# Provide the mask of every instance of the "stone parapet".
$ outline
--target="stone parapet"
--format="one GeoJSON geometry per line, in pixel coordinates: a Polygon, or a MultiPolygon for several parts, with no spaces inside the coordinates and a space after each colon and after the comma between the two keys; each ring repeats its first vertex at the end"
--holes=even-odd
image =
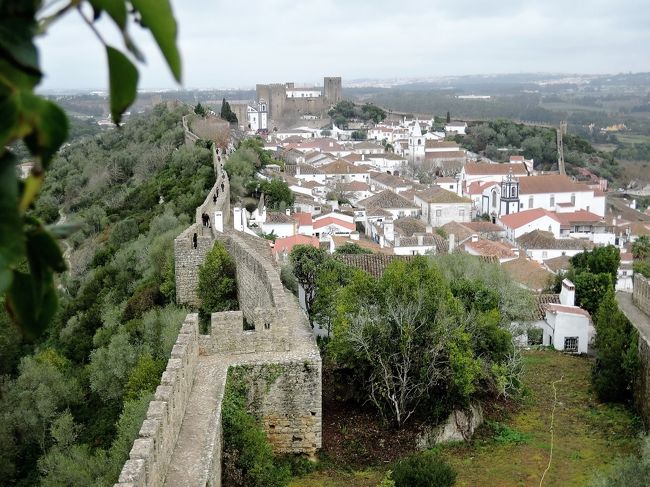
{"type": "Polygon", "coordinates": [[[181,427],[186,408],[192,388],[199,355],[198,336],[198,314],[188,314],[182,326],[159,385],[150,404],[137,438],[134,442],[128,459],[123,468],[116,486],[123,487],[131,486],[138,487],[162,485],[181,427]]]}

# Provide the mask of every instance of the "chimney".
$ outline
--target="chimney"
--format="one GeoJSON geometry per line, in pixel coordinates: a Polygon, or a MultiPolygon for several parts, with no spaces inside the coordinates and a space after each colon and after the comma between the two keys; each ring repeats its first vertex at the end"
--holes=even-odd
{"type": "Polygon", "coordinates": [[[417,242],[418,246],[423,246],[423,235],[419,234],[421,235],[417,235],[417,242]]]}
{"type": "Polygon", "coordinates": [[[479,238],[477,234],[473,234],[471,237],[471,242],[478,242],[479,238]]]}
{"type": "Polygon", "coordinates": [[[429,234],[433,233],[433,227],[430,225],[426,225],[426,233],[429,234]]]}
{"type": "Polygon", "coordinates": [[[350,233],[350,239],[355,241],[359,241],[360,237],[358,232],[356,231],[354,231],[350,233]]]}
{"type": "Polygon", "coordinates": [[[288,216],[290,216],[290,208],[286,208],[285,210],[285,214],[288,216]]]}
{"type": "Polygon", "coordinates": [[[296,170],[296,176],[299,176],[301,174],[300,169],[300,165],[297,165],[296,170]]]}
{"type": "Polygon", "coordinates": [[[575,287],[573,283],[567,279],[562,280],[562,288],[560,294],[560,303],[565,306],[575,306],[575,287]]]}
{"type": "Polygon", "coordinates": [[[362,156],[362,161],[365,161],[365,154],[361,154],[362,156]]]}
{"type": "Polygon", "coordinates": [[[401,239],[399,235],[396,235],[394,240],[395,244],[395,247],[399,247],[401,239]]]}
{"type": "Polygon", "coordinates": [[[455,234],[451,233],[448,238],[449,246],[449,253],[452,253],[455,247],[455,234]]]}

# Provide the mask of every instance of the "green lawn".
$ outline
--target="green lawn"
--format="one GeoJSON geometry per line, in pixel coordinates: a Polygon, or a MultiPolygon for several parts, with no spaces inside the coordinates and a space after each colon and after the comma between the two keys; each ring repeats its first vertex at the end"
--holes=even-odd
{"type": "MultiPolygon", "coordinates": [[[[591,363],[589,359],[548,351],[532,351],[525,354],[526,371],[524,379],[527,393],[519,410],[500,422],[500,427],[484,426],[473,443],[448,446],[441,449],[442,454],[458,471],[457,486],[537,486],[548,464],[551,442],[550,424],[554,398],[551,382],[562,379],[557,385],[557,402],[555,414],[555,435],[552,464],[544,480],[544,486],[584,486],[595,472],[609,470],[614,458],[634,452],[638,443],[635,436],[641,428],[637,418],[623,407],[604,405],[597,402],[590,390],[590,373],[591,363]],[[495,430],[500,430],[499,438],[495,439],[495,430]]],[[[377,465],[375,469],[359,472],[345,472],[338,469],[329,469],[324,465],[322,469],[292,482],[289,487],[375,487],[388,465],[377,465]]]]}

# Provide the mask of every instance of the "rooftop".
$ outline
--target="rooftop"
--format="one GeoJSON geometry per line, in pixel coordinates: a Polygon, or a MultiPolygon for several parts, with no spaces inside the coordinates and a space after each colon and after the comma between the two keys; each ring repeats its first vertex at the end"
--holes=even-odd
{"type": "Polygon", "coordinates": [[[546,310],[545,309],[545,305],[550,304],[560,304],[560,299],[559,294],[539,294],[535,295],[536,305],[536,310],[535,317],[538,321],[544,319],[546,310]]]}
{"type": "Polygon", "coordinates": [[[396,260],[411,261],[419,256],[408,256],[377,254],[334,254],[334,258],[343,262],[348,265],[362,270],[376,278],[380,278],[389,264],[396,260]]]}
{"type": "Polygon", "coordinates": [[[498,219],[502,225],[509,228],[516,229],[528,224],[545,216],[546,216],[560,223],[560,221],[556,214],[542,208],[536,208],[507,215],[503,215],[498,219]]]}
{"type": "Polygon", "coordinates": [[[478,255],[491,257],[504,258],[513,258],[517,256],[511,247],[500,242],[482,239],[478,239],[477,241],[466,241],[464,244],[466,249],[470,249],[478,255]]]}
{"type": "Polygon", "coordinates": [[[494,164],[484,163],[468,162],[465,166],[465,173],[469,175],[501,175],[505,176],[511,172],[516,176],[527,176],[528,173],[525,165],[520,162],[509,164],[511,163],[500,163],[494,164]]]}
{"type": "Polygon", "coordinates": [[[416,233],[426,233],[427,225],[421,220],[417,218],[409,217],[401,218],[394,221],[394,226],[395,230],[398,230],[401,235],[405,237],[409,237],[416,233]]]}
{"type": "Polygon", "coordinates": [[[358,202],[357,205],[361,207],[370,208],[394,209],[405,208],[413,209],[417,208],[414,203],[396,193],[387,189],[383,191],[358,202]]]}
{"type": "Polygon", "coordinates": [[[533,291],[539,292],[548,286],[551,281],[553,274],[534,261],[523,256],[503,263],[502,265],[505,270],[511,277],[514,281],[533,291]]]}
{"type": "Polygon", "coordinates": [[[338,159],[334,161],[325,165],[321,166],[321,171],[326,174],[356,174],[365,173],[366,171],[342,159],[338,159]]]}
{"type": "Polygon", "coordinates": [[[285,251],[289,254],[295,245],[310,245],[316,248],[320,247],[319,246],[319,241],[317,238],[304,235],[296,235],[288,237],[277,238],[273,247],[272,252],[275,256],[275,254],[286,252],[285,251]]]}
{"type": "Polygon", "coordinates": [[[295,224],[296,222],[294,219],[287,215],[283,212],[273,212],[271,211],[266,214],[266,223],[281,224],[295,224]]]}
{"type": "Polygon", "coordinates": [[[553,174],[545,175],[532,176],[519,179],[520,185],[520,195],[551,193],[567,193],[593,191],[583,184],[574,182],[567,175],[553,174]]]}
{"type": "Polygon", "coordinates": [[[569,269],[570,263],[570,257],[565,255],[564,255],[553,258],[544,260],[544,263],[551,271],[556,273],[560,271],[565,271],[569,269]]]}
{"type": "Polygon", "coordinates": [[[566,238],[556,239],[551,232],[536,230],[525,234],[516,239],[517,243],[524,249],[553,249],[576,250],[584,250],[593,249],[595,245],[591,241],[582,239],[566,238]]]}
{"type": "Polygon", "coordinates": [[[472,200],[459,196],[452,192],[439,187],[440,186],[432,186],[431,188],[416,192],[415,196],[428,203],[465,203],[470,204],[472,200]]]}
{"type": "Polygon", "coordinates": [[[585,310],[579,307],[575,306],[566,306],[559,304],[548,304],[544,306],[547,310],[553,313],[563,313],[577,315],[581,315],[590,318],[590,314],[585,310]]]}

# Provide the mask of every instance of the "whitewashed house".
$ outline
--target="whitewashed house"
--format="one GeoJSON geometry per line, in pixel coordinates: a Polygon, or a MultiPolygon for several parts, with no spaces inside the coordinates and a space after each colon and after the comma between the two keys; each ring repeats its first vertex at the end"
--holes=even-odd
{"type": "Polygon", "coordinates": [[[460,196],[438,186],[434,186],[428,189],[415,192],[414,199],[415,204],[420,208],[421,214],[426,223],[434,227],[438,227],[453,221],[460,222],[467,222],[471,221],[471,200],[460,196]]]}

